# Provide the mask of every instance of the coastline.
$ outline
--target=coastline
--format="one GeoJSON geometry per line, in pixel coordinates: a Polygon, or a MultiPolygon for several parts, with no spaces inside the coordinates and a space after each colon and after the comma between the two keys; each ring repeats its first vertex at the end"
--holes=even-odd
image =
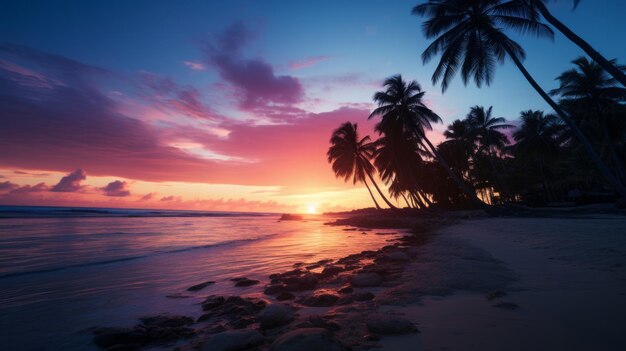
{"type": "MultiPolygon", "coordinates": [[[[132,328],[95,330],[101,346],[142,330],[170,334],[170,340],[145,341],[140,346],[164,345],[181,350],[300,350],[303,346],[332,350],[363,350],[381,347],[385,350],[422,349],[500,349],[506,337],[494,337],[494,331],[512,337],[521,337],[522,333],[533,332],[532,342],[509,345],[508,349],[527,349],[538,342],[550,343],[550,333],[539,333],[532,325],[543,313],[532,308],[534,304],[568,294],[567,289],[540,292],[536,286],[528,286],[551,260],[534,252],[537,245],[528,243],[529,239],[546,240],[545,225],[545,221],[561,224],[572,219],[553,211],[551,216],[489,217],[480,211],[460,212],[426,212],[417,217],[386,215],[356,214],[326,224],[351,226],[347,231],[384,235],[395,229],[411,230],[411,234],[402,237],[375,251],[365,251],[333,261],[324,260],[307,264],[295,261],[293,270],[270,275],[262,293],[245,296],[209,296],[200,307],[205,312],[197,321],[178,316],[165,316],[156,325],[144,322],[132,328]],[[517,257],[536,259],[538,263],[532,267],[516,264],[510,250],[521,249],[517,257]],[[372,233],[371,228],[385,228],[389,230],[372,233]],[[507,237],[496,235],[507,232],[507,237]]],[[[626,304],[625,276],[621,270],[620,277],[608,293],[612,294],[610,304],[626,304]]],[[[617,222],[617,230],[626,229],[625,217],[600,213],[591,225],[601,226],[607,221],[617,222]]],[[[569,305],[561,306],[574,311],[586,294],[575,284],[568,288],[579,293],[569,294],[569,305]]],[[[570,267],[566,278],[588,277],[585,266],[582,273],[570,267]]],[[[234,276],[234,284],[253,285],[265,283],[234,276]]],[[[585,226],[579,228],[579,239],[583,238],[590,229],[585,226]]],[[[555,231],[553,240],[563,240],[562,231],[555,231]]],[[[586,312],[586,316],[597,322],[598,313],[586,312]]],[[[616,247],[626,250],[626,242],[620,241],[616,247]]],[[[109,344],[109,349],[117,349],[121,344],[109,344]]],[[[613,259],[622,260],[624,256],[614,255],[613,259]]],[[[577,343],[570,342],[571,349],[576,349],[577,343]]],[[[608,280],[603,275],[596,283],[608,280]]],[[[569,329],[559,331],[566,337],[569,329]]],[[[558,282],[560,277],[555,273],[554,280],[558,282]]],[[[607,337],[609,344],[617,342],[607,337]]],[[[606,289],[599,294],[608,294],[606,289]]]]}
{"type": "MultiPolygon", "coordinates": [[[[156,324],[143,322],[131,328],[91,328],[97,344],[106,349],[129,348],[165,344],[182,349],[203,349],[218,350],[221,346],[214,345],[208,346],[217,335],[223,338],[231,332],[235,333],[232,339],[242,339],[236,332],[261,329],[263,334],[255,334],[259,343],[254,345],[258,349],[268,348],[280,334],[284,334],[287,330],[318,329],[323,334],[332,331],[335,335],[331,340],[341,340],[341,345],[351,347],[375,347],[378,335],[370,332],[365,340],[363,330],[357,330],[348,327],[358,315],[373,313],[386,290],[401,284],[403,270],[411,259],[407,253],[409,247],[424,244],[434,228],[454,222],[458,219],[448,213],[425,212],[419,218],[402,216],[352,216],[326,224],[351,227],[343,229],[347,234],[390,235],[389,244],[377,250],[360,252],[335,260],[326,260],[306,264],[295,261],[293,270],[269,275],[270,283],[260,289],[261,293],[238,296],[208,296],[204,303],[199,309],[205,309],[204,314],[196,320],[180,316],[167,316],[156,324]],[[265,325],[263,314],[274,309],[279,309],[284,322],[270,328],[265,325]],[[397,238],[397,229],[410,230],[412,234],[397,238]],[[143,335],[150,332],[169,335],[165,338],[143,335]],[[371,228],[389,228],[385,230],[376,231],[371,228]],[[384,223],[378,220],[372,218],[384,218],[384,223]]],[[[258,280],[233,276],[234,284],[244,286],[260,284],[258,280]]],[[[415,325],[405,320],[396,320],[392,323],[400,322],[403,332],[416,332],[415,325]]],[[[240,349],[231,345],[223,349],[240,349]]],[[[470,217],[474,214],[463,214],[461,218],[470,217]]]]}

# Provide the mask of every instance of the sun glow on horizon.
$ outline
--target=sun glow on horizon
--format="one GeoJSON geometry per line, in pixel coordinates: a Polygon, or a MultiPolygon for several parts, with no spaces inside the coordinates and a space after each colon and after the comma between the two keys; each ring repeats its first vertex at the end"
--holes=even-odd
{"type": "Polygon", "coordinates": [[[309,204],[307,208],[306,213],[311,214],[318,214],[317,209],[317,204],[309,204]]]}

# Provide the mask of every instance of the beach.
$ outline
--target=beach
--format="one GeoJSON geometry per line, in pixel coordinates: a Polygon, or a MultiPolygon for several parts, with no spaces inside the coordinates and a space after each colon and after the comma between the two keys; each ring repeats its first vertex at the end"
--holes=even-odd
{"type": "MultiPolygon", "coordinates": [[[[340,299],[321,307],[302,306],[302,300],[296,300],[295,322],[286,323],[282,330],[262,331],[264,339],[255,346],[259,349],[295,350],[304,345],[303,340],[319,349],[344,349],[423,350],[527,350],[622,350],[626,345],[621,337],[621,327],[625,324],[626,298],[626,237],[626,221],[622,215],[599,213],[585,215],[561,213],[549,210],[533,216],[488,217],[481,213],[448,214],[418,218],[373,218],[369,216],[353,217],[339,223],[351,222],[358,226],[386,223],[389,227],[413,227],[414,235],[394,247],[387,247],[368,257],[374,261],[339,279],[321,283],[318,290],[303,296],[337,295],[340,299]],[[382,275],[382,281],[363,288],[354,281],[364,271],[377,271],[382,275]],[[372,300],[342,302],[341,286],[355,287],[351,294],[372,293],[372,300]],[[411,259],[391,262],[388,258],[399,251],[411,259]],[[329,329],[335,344],[319,336],[329,329]],[[314,326],[312,320],[318,322],[316,334],[305,330],[314,326]],[[293,342],[281,348],[286,339],[293,342]]],[[[209,350],[213,344],[209,337],[202,349],[209,350]]],[[[224,338],[214,338],[222,343],[224,338]]]]}
{"type": "MultiPolygon", "coordinates": [[[[433,241],[452,247],[463,248],[461,252],[448,257],[440,253],[430,257],[434,260],[446,261],[443,270],[434,274],[421,263],[415,263],[415,269],[406,269],[415,274],[409,281],[427,277],[431,288],[438,285],[442,290],[441,294],[433,294],[423,291],[424,287],[407,283],[416,295],[422,295],[418,300],[400,307],[385,306],[384,311],[399,312],[420,323],[421,334],[382,339],[381,345],[387,350],[417,349],[430,350],[604,350],[623,350],[626,346],[621,331],[626,323],[626,221],[623,216],[591,215],[572,218],[493,218],[462,222],[441,230],[433,241]]],[[[433,248],[420,248],[422,254],[427,257],[433,248]]]]}
{"type": "MultiPolygon", "coordinates": [[[[5,306],[0,312],[0,320],[13,320],[19,323],[3,323],[12,333],[3,334],[3,343],[11,349],[78,349],[285,350],[360,350],[502,350],[548,349],[553,350],[622,350],[626,344],[619,335],[626,322],[626,216],[598,211],[587,214],[549,211],[492,217],[481,211],[392,213],[360,212],[279,222],[277,215],[197,218],[125,218],[120,223],[147,222],[162,226],[170,222],[169,230],[179,230],[184,222],[194,234],[216,228],[215,223],[226,223],[225,230],[233,230],[234,221],[248,223],[257,237],[231,243],[173,250],[146,257],[57,269],[41,273],[22,273],[2,278],[14,290],[4,289],[5,306]],[[136,281],[131,288],[123,283],[131,279],[136,281]],[[284,232],[269,234],[281,226],[284,232]],[[64,316],[63,324],[54,323],[64,316]]],[[[113,218],[95,218],[75,220],[91,222],[113,218]]]]}

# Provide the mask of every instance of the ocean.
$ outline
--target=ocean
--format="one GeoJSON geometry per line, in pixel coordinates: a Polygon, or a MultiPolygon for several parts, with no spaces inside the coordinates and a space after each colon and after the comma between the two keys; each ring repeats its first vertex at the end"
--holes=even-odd
{"type": "Polygon", "coordinates": [[[165,313],[199,317],[201,310],[198,305],[206,296],[214,294],[258,295],[265,284],[269,283],[268,275],[290,269],[297,262],[312,263],[324,259],[335,259],[365,250],[377,249],[385,245],[393,236],[358,231],[345,227],[324,225],[337,217],[322,215],[309,215],[302,221],[278,221],[280,214],[127,209],[0,206],[0,343],[2,350],[75,350],[94,349],[89,328],[104,326],[132,326],[141,317],[165,313]],[[260,285],[243,288],[235,287],[230,279],[243,276],[261,281],[260,285]],[[207,281],[217,282],[198,292],[187,292],[188,287],[207,281]]]}

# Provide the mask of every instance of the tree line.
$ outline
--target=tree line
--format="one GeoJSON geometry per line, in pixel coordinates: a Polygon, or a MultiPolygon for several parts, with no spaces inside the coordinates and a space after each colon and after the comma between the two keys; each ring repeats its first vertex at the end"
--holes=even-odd
{"type": "Polygon", "coordinates": [[[433,83],[441,82],[442,92],[447,89],[452,78],[459,72],[465,85],[472,81],[478,86],[491,84],[498,63],[513,62],[528,82],[549,105],[553,111],[521,111],[516,123],[508,123],[504,117],[494,116],[493,107],[473,106],[464,118],[453,121],[444,132],[445,140],[435,147],[425,134],[443,119],[423,103],[425,93],[416,81],[406,82],[399,74],[386,79],[382,91],[375,93],[373,99],[377,106],[368,118],[378,120],[375,129],[379,136],[375,141],[368,136],[360,138],[356,123],[346,122],[333,132],[327,156],[337,176],[366,186],[377,208],[381,208],[375,196],[380,197],[387,207],[395,208],[375,181],[376,172],[387,187],[388,194],[405,206],[416,208],[442,207],[447,208],[481,207],[510,202],[521,202],[534,205],[563,201],[585,201],[618,199],[622,205],[626,200],[626,90],[625,67],[606,59],[554,17],[541,0],[431,0],[416,6],[412,13],[424,17],[423,30],[426,37],[433,40],[421,55],[424,64],[436,57],[440,58],[432,77],[433,83]],[[572,62],[573,67],[557,77],[559,87],[546,93],[522,64],[526,54],[523,48],[507,35],[508,31],[552,38],[555,32],[541,20],[547,21],[581,48],[591,59],[582,56],[572,62]]]}

